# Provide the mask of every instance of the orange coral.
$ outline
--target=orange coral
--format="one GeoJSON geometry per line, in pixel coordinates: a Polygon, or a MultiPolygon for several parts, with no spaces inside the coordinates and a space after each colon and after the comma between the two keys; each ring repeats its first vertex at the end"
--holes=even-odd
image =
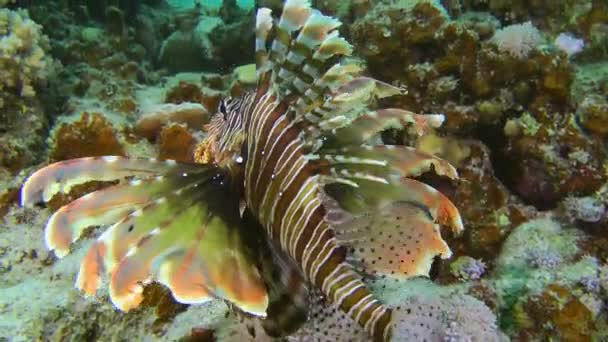
{"type": "Polygon", "coordinates": [[[160,133],[159,140],[159,159],[172,159],[185,162],[193,162],[193,152],[196,142],[195,138],[191,134],[184,125],[174,124],[163,128],[160,133]]]}
{"type": "Polygon", "coordinates": [[[124,149],[117,137],[111,123],[99,113],[92,113],[84,112],[80,120],[67,124],[63,123],[54,136],[54,144],[51,149],[50,158],[53,161],[57,161],[89,156],[118,155],[125,156],[124,149]]]}

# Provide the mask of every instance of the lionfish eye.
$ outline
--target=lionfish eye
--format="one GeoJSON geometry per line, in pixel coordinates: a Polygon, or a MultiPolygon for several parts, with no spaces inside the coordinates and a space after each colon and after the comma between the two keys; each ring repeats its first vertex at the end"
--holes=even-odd
{"type": "Polygon", "coordinates": [[[225,121],[226,119],[227,121],[227,113],[226,102],[225,100],[221,100],[219,104],[218,110],[222,115],[225,121]]]}

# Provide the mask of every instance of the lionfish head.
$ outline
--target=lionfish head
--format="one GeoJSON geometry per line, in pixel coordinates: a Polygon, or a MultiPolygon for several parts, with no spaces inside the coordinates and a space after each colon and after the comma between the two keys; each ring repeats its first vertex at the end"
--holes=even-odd
{"type": "Polygon", "coordinates": [[[220,101],[217,111],[205,128],[208,135],[197,148],[195,159],[201,163],[211,163],[229,169],[240,169],[244,163],[246,158],[243,152],[243,148],[246,136],[243,127],[243,120],[242,106],[244,101],[244,97],[226,97],[220,101]]]}

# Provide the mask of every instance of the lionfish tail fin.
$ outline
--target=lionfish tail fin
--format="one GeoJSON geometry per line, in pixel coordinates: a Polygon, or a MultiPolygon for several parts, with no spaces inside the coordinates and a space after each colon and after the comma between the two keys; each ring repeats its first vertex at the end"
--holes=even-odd
{"type": "Polygon", "coordinates": [[[143,285],[156,280],[168,287],[177,301],[185,303],[200,303],[218,297],[230,301],[243,310],[256,315],[265,316],[268,302],[266,290],[255,263],[251,260],[241,236],[240,217],[237,206],[231,207],[225,203],[239,203],[231,199],[225,185],[222,171],[212,166],[143,159],[133,159],[118,157],[98,157],[77,159],[53,164],[35,172],[22,187],[22,201],[24,205],[49,201],[56,193],[67,193],[73,185],[93,180],[127,180],[83,196],[62,207],[51,216],[45,228],[45,240],[48,247],[61,257],[69,253],[71,244],[78,239],[86,227],[98,225],[109,226],[93,243],[82,261],[76,284],[86,295],[95,295],[101,284],[102,277],[107,274],[110,280],[109,287],[111,300],[119,309],[127,311],[138,306],[142,300],[143,285]]]}

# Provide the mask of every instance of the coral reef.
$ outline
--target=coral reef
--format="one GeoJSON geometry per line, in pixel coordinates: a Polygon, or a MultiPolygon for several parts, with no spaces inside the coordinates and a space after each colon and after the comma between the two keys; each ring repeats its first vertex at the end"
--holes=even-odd
{"type": "MultiPolygon", "coordinates": [[[[461,236],[443,231],[454,255],[451,259],[434,261],[430,280],[395,281],[375,278],[373,284],[386,302],[408,304],[412,312],[398,319],[418,324],[415,329],[400,332],[403,336],[448,341],[532,340],[601,341],[608,338],[608,168],[606,143],[608,135],[608,5],[606,1],[453,0],[313,0],[314,7],[342,20],[341,33],[354,45],[353,62],[362,66],[367,74],[406,90],[404,94],[380,103],[421,113],[444,113],[446,122],[436,132],[420,137],[393,128],[381,134],[385,142],[413,145],[447,160],[459,169],[460,181],[452,185],[442,178],[426,175],[418,177],[447,195],[459,208],[466,227],[461,236]]],[[[192,306],[177,304],[162,286],[146,287],[142,309],[118,315],[105,298],[83,299],[72,287],[79,260],[91,241],[88,237],[74,247],[75,255],[59,260],[46,250],[40,233],[50,209],[55,210],[83,194],[108,186],[107,182],[90,182],[50,201],[48,209],[18,209],[20,185],[35,165],[84,156],[117,155],[193,161],[196,146],[206,135],[205,129],[221,98],[251,89],[255,80],[252,11],[227,0],[215,7],[175,1],[28,1],[0,0],[0,287],[0,340],[229,340],[251,341],[252,323],[247,317],[236,315],[220,300],[192,306]]],[[[326,318],[313,321],[294,339],[318,336],[318,330],[350,322],[330,311],[317,313],[326,318]]],[[[284,1],[262,0],[255,3],[279,12],[284,1]]]]}
{"type": "Polygon", "coordinates": [[[85,112],[78,121],[68,124],[63,124],[57,128],[53,135],[51,144],[50,159],[53,161],[57,161],[89,156],[116,155],[124,155],[124,150],[110,122],[100,113],[91,113],[85,112]]]}
{"type": "MultiPolygon", "coordinates": [[[[5,112],[10,108],[16,97],[31,98],[36,95],[36,87],[41,85],[47,78],[52,66],[52,61],[45,51],[48,47],[48,38],[42,34],[42,27],[29,18],[27,11],[21,10],[16,11],[7,9],[0,9],[0,95],[0,108],[5,112]]],[[[13,120],[3,116],[2,121],[3,125],[13,120]]]]}
{"type": "Polygon", "coordinates": [[[14,10],[6,8],[0,8],[0,168],[15,172],[35,161],[38,156],[37,152],[43,144],[45,135],[44,131],[47,127],[47,120],[44,108],[40,100],[40,89],[44,87],[49,77],[53,74],[54,60],[48,53],[49,45],[48,38],[42,33],[42,27],[31,19],[27,11],[22,9],[14,10]]]}

